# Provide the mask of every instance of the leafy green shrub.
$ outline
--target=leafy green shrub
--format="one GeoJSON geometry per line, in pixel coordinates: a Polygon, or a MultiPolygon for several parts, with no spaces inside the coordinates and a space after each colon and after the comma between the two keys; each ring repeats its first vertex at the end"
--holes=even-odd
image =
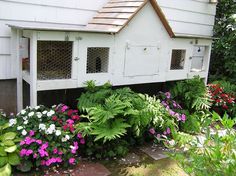
{"type": "Polygon", "coordinates": [[[220,121],[224,128],[223,130],[220,130],[218,125],[215,126],[218,131],[212,133],[209,127],[205,136],[200,136],[196,137],[187,134],[179,133],[175,135],[176,144],[178,144],[183,150],[179,150],[174,153],[170,154],[173,158],[177,160],[185,171],[191,175],[204,176],[208,175],[221,176],[232,176],[236,175],[236,169],[235,171],[236,163],[236,155],[235,151],[236,145],[236,132],[232,128],[236,121],[229,119],[226,114],[222,119],[217,113],[213,113],[212,119],[215,120],[220,121]]]}
{"type": "Polygon", "coordinates": [[[236,101],[235,96],[236,92],[234,92],[235,86],[227,82],[223,82],[222,85],[220,84],[210,84],[208,85],[210,92],[211,97],[213,104],[212,109],[222,115],[222,114],[227,113],[233,117],[235,117],[236,115],[236,101]],[[223,84],[225,87],[222,86],[223,84]]]}
{"type": "Polygon", "coordinates": [[[171,89],[171,91],[173,98],[174,99],[179,102],[181,102],[181,104],[184,109],[188,109],[191,113],[192,112],[200,110],[205,110],[210,108],[211,106],[210,96],[206,87],[204,83],[199,76],[198,76],[191,79],[185,80],[177,82],[175,86],[171,89]]]}
{"type": "MultiPolygon", "coordinates": [[[[128,88],[124,88],[118,89],[113,90],[108,83],[100,87],[96,87],[94,82],[87,82],[87,92],[82,94],[78,101],[78,109],[85,115],[81,115],[84,121],[77,125],[77,130],[88,136],[92,135],[92,138],[87,138],[91,140],[91,142],[87,142],[95,145],[103,143],[102,145],[104,149],[111,144],[115,144],[117,140],[121,140],[121,141],[125,138],[126,141],[132,138],[137,139],[143,136],[147,129],[151,126],[159,127],[164,129],[169,124],[175,122],[171,118],[166,110],[162,105],[158,99],[146,95],[140,94],[134,92],[128,88]]],[[[118,146],[123,149],[127,148],[127,145],[122,145],[122,144],[118,146]]],[[[87,150],[95,151],[88,149],[93,147],[93,145],[90,145],[87,150]]],[[[106,156],[106,154],[101,154],[102,156],[106,156]]],[[[124,151],[119,153],[125,153],[124,151]]],[[[119,152],[114,152],[115,154],[119,152]]]]}
{"type": "Polygon", "coordinates": [[[0,127],[0,135],[1,133],[0,140],[0,175],[6,176],[10,176],[12,171],[12,167],[10,166],[15,166],[20,164],[20,158],[18,154],[19,152],[17,148],[17,142],[18,144],[20,140],[17,136],[17,133],[16,133],[9,129],[9,124],[7,123],[1,126],[0,127]]]}

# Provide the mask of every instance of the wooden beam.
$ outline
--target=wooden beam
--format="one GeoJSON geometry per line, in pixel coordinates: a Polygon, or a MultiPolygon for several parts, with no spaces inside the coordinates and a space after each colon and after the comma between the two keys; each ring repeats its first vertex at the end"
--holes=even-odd
{"type": "Polygon", "coordinates": [[[33,107],[37,106],[37,35],[36,31],[32,31],[31,37],[30,40],[30,106],[33,107]]]}

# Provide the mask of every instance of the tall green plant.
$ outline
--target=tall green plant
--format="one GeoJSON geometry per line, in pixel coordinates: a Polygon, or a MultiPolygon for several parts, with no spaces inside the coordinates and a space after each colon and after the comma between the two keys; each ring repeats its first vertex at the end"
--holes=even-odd
{"type": "Polygon", "coordinates": [[[220,79],[224,78],[231,81],[231,82],[235,82],[236,80],[236,25],[236,5],[235,0],[220,0],[217,5],[216,20],[214,30],[214,36],[216,39],[214,40],[210,67],[210,78],[213,80],[220,79]]]}
{"type": "Polygon", "coordinates": [[[191,111],[199,110],[203,110],[208,109],[211,107],[211,101],[210,96],[208,92],[207,88],[202,80],[199,76],[189,79],[182,81],[177,82],[176,84],[171,90],[173,98],[179,102],[181,102],[181,105],[185,108],[191,111]]]}

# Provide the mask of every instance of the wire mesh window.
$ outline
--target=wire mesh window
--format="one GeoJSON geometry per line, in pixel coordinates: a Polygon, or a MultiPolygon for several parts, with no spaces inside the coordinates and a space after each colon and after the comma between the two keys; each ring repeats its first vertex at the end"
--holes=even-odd
{"type": "Polygon", "coordinates": [[[37,61],[38,79],[41,80],[63,79],[67,79],[71,78],[72,57],[72,50],[73,42],[69,41],[38,41],[37,46],[37,61]]]}
{"type": "Polygon", "coordinates": [[[180,70],[184,68],[184,64],[186,52],[186,50],[172,50],[171,65],[170,69],[173,70],[180,70]]]}
{"type": "Polygon", "coordinates": [[[108,72],[109,54],[109,48],[103,47],[89,47],[87,50],[87,67],[86,72],[89,73],[104,73],[108,72]]]}

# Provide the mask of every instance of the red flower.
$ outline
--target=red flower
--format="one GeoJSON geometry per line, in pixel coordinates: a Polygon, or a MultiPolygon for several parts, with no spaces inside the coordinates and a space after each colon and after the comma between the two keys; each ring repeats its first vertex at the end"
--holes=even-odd
{"type": "Polygon", "coordinates": [[[53,121],[57,121],[57,116],[53,116],[52,119],[53,121]]]}
{"type": "Polygon", "coordinates": [[[67,112],[68,117],[69,116],[71,116],[72,115],[74,111],[71,109],[67,112]]]}
{"type": "Polygon", "coordinates": [[[64,131],[66,131],[68,127],[67,125],[64,125],[63,128],[64,131]]]}
{"type": "Polygon", "coordinates": [[[222,107],[224,108],[222,109],[226,109],[227,111],[228,107],[227,105],[223,105],[222,107]]]}
{"type": "Polygon", "coordinates": [[[80,119],[79,115],[73,115],[70,117],[74,120],[79,120],[80,119]]]}

